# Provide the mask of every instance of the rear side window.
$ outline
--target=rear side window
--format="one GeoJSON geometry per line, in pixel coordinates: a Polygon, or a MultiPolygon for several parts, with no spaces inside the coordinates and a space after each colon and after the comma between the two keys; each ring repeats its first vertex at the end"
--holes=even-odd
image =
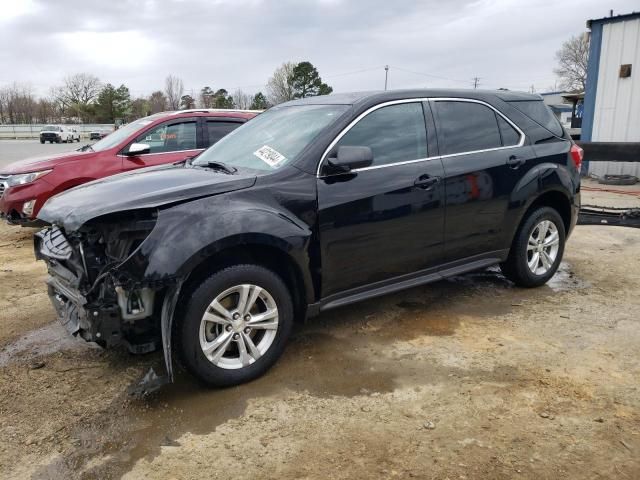
{"type": "Polygon", "coordinates": [[[373,165],[383,165],[406,161],[421,159],[427,157],[426,127],[421,102],[392,105],[380,108],[369,114],[361,120],[342,137],[336,146],[369,146],[372,150],[374,159],[373,165]]]}
{"type": "Polygon", "coordinates": [[[207,122],[208,146],[215,144],[218,141],[232,131],[239,127],[242,123],[235,122],[231,122],[215,121],[208,120],[207,122]]]}
{"type": "Polygon", "coordinates": [[[509,102],[511,106],[516,108],[528,117],[557,136],[563,136],[563,130],[561,125],[555,116],[541,99],[535,101],[519,101],[509,102]]]}
{"type": "Polygon", "coordinates": [[[502,147],[502,143],[495,112],[483,104],[459,101],[435,101],[433,105],[436,113],[438,138],[441,155],[447,155],[502,147]]]}
{"type": "Polygon", "coordinates": [[[498,121],[499,129],[501,134],[503,146],[513,146],[518,144],[520,139],[520,134],[500,115],[495,115],[498,121]]]}

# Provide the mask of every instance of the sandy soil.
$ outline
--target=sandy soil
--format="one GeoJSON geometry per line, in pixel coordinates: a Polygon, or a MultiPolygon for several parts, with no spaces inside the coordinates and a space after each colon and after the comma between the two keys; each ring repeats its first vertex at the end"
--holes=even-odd
{"type": "Polygon", "coordinates": [[[121,351],[103,351],[69,337],[55,322],[45,293],[43,264],[33,261],[29,230],[0,226],[0,478],[231,478],[532,478],[541,479],[640,478],[640,230],[611,227],[578,227],[569,242],[562,269],[548,286],[532,290],[516,289],[494,270],[467,275],[328,313],[297,329],[284,357],[266,376],[250,384],[223,390],[206,390],[182,372],[177,382],[147,400],[130,399],[125,391],[153,365],[160,370],[163,362],[158,354],[135,357],[121,351]]]}

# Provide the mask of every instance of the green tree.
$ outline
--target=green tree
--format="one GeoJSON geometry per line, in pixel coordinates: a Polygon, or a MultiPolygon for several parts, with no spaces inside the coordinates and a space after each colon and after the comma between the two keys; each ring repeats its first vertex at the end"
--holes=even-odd
{"type": "Polygon", "coordinates": [[[264,110],[268,108],[268,103],[266,98],[262,92],[259,92],[254,95],[252,102],[250,106],[250,109],[259,110],[264,110]]]}
{"type": "Polygon", "coordinates": [[[213,90],[208,86],[206,86],[201,89],[200,94],[200,102],[203,108],[214,108],[214,98],[215,94],[213,90]]]}
{"type": "Polygon", "coordinates": [[[128,115],[131,104],[129,90],[124,84],[116,89],[113,85],[108,83],[100,90],[95,107],[95,115],[99,121],[114,122],[118,119],[123,119],[128,115]]]}
{"type": "Polygon", "coordinates": [[[303,98],[311,96],[325,95],[329,94],[334,90],[330,86],[323,82],[316,68],[309,61],[304,61],[297,64],[294,68],[290,78],[290,82],[294,92],[294,98],[303,98]]]}
{"type": "Polygon", "coordinates": [[[234,108],[234,104],[233,99],[229,94],[227,90],[222,88],[216,91],[214,95],[214,103],[213,107],[221,109],[230,109],[234,108]]]}
{"type": "Polygon", "coordinates": [[[150,114],[151,106],[148,100],[144,98],[136,98],[131,102],[131,106],[129,114],[127,117],[128,122],[144,117],[150,114]]]}
{"type": "Polygon", "coordinates": [[[195,108],[195,100],[191,95],[187,94],[182,96],[180,102],[180,109],[191,109],[195,108]]]}

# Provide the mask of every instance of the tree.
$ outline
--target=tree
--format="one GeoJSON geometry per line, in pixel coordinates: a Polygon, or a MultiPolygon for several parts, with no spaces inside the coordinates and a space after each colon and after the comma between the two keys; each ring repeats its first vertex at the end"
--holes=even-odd
{"type": "Polygon", "coordinates": [[[180,106],[181,100],[184,94],[184,87],[183,82],[180,78],[170,75],[165,78],[165,92],[168,106],[170,110],[178,110],[180,106]]]}
{"type": "Polygon", "coordinates": [[[191,95],[187,94],[181,97],[180,104],[180,108],[183,109],[191,109],[195,108],[195,100],[191,95]]]}
{"type": "Polygon", "coordinates": [[[213,90],[208,86],[206,86],[201,89],[200,96],[200,103],[203,108],[213,108],[215,103],[214,98],[215,94],[213,90]]]}
{"type": "Polygon", "coordinates": [[[589,42],[586,34],[576,36],[572,36],[569,40],[564,42],[560,50],[556,51],[556,59],[559,65],[553,72],[560,78],[562,88],[571,91],[584,91],[586,87],[588,58],[589,50],[589,42]]]}
{"type": "Polygon", "coordinates": [[[167,99],[162,91],[155,91],[150,95],[149,100],[149,106],[151,114],[162,112],[167,110],[167,99]]]}
{"type": "Polygon", "coordinates": [[[60,94],[67,105],[77,104],[86,105],[96,100],[101,89],[100,80],[96,76],[85,73],[79,73],[77,74],[65,77],[64,84],[60,90],[60,94]]]}
{"type": "Polygon", "coordinates": [[[129,114],[127,117],[127,123],[132,121],[149,115],[151,107],[150,105],[150,101],[144,98],[135,98],[131,103],[129,114]]]}
{"type": "Polygon", "coordinates": [[[264,110],[268,108],[269,106],[266,98],[263,94],[262,92],[257,92],[254,96],[251,104],[249,108],[251,109],[258,110],[264,110]]]}
{"type": "Polygon", "coordinates": [[[311,96],[325,95],[329,94],[333,91],[332,88],[323,82],[316,68],[309,61],[304,61],[297,64],[294,68],[291,75],[290,82],[294,92],[294,98],[303,98],[311,96]]]}
{"type": "Polygon", "coordinates": [[[252,102],[252,97],[248,94],[244,93],[241,89],[235,91],[232,97],[233,104],[235,105],[235,108],[242,109],[249,109],[252,102]]]}
{"type": "Polygon", "coordinates": [[[293,62],[286,62],[276,69],[267,83],[267,91],[269,102],[274,105],[294,99],[294,91],[291,82],[293,71],[296,66],[293,62]]]}
{"type": "Polygon", "coordinates": [[[129,112],[130,104],[130,94],[128,89],[124,84],[117,88],[109,83],[102,88],[99,94],[95,107],[95,113],[98,120],[110,123],[114,123],[118,119],[124,119],[129,112]]]}
{"type": "Polygon", "coordinates": [[[229,95],[227,89],[221,88],[215,92],[214,97],[214,108],[223,109],[230,109],[234,108],[233,98],[229,95]]]}

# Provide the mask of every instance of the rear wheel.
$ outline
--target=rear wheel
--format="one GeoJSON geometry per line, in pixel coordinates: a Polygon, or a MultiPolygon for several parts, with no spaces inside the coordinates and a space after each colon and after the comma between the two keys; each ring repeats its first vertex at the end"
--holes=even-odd
{"type": "Polygon", "coordinates": [[[535,287],[545,284],[556,272],[562,259],[565,242],[565,232],[563,220],[555,209],[548,207],[541,207],[532,212],[524,221],[518,231],[514,240],[507,260],[501,265],[501,269],[505,276],[519,286],[528,287],[535,287]]]}
{"type": "Polygon", "coordinates": [[[179,333],[180,352],[185,365],[192,374],[209,385],[221,387],[243,383],[259,377],[271,367],[283,352],[293,324],[293,306],[291,296],[283,281],[274,272],[257,265],[236,265],[215,273],[203,282],[194,292],[188,302],[179,333]]]}

